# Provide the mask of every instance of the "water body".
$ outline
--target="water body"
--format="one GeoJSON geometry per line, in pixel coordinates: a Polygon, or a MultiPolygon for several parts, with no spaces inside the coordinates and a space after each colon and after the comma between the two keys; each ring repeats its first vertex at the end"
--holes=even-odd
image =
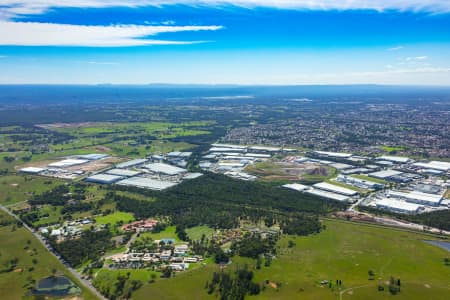
{"type": "Polygon", "coordinates": [[[75,294],[79,294],[81,291],[71,280],[64,276],[58,276],[56,277],[51,277],[45,278],[39,281],[36,288],[32,292],[33,295],[40,295],[59,296],[63,296],[75,294]]]}
{"type": "Polygon", "coordinates": [[[450,252],[450,242],[442,241],[425,241],[426,243],[437,246],[446,250],[450,252]]]}

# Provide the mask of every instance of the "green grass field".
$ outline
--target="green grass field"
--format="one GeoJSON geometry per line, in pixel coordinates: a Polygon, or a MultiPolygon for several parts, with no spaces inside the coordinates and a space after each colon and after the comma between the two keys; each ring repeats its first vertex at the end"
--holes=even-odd
{"type": "Polygon", "coordinates": [[[176,240],[176,242],[179,242],[180,241],[176,233],[175,234],[176,227],[174,226],[167,226],[164,230],[158,233],[146,232],[141,234],[140,236],[143,237],[149,237],[153,239],[154,240],[160,240],[166,238],[172,238],[176,240]]]}
{"type": "Polygon", "coordinates": [[[53,188],[58,185],[62,184],[64,182],[58,179],[33,176],[11,175],[0,177],[0,203],[6,206],[25,201],[29,199],[33,194],[40,194],[53,188]]]}
{"type": "Polygon", "coordinates": [[[96,217],[96,223],[99,224],[110,224],[112,228],[117,223],[121,221],[125,224],[129,222],[134,220],[134,216],[131,213],[121,212],[118,211],[106,216],[104,216],[96,217]]]}
{"type": "MultiPolygon", "coordinates": [[[[444,265],[443,259],[450,254],[442,249],[422,242],[430,237],[421,234],[340,221],[327,221],[323,222],[328,228],[320,234],[304,237],[283,236],[278,245],[278,257],[272,261],[271,267],[264,267],[260,270],[255,270],[255,281],[260,282],[267,280],[283,284],[278,290],[268,287],[259,295],[248,299],[370,299],[447,299],[450,294],[450,267],[444,265]],[[393,297],[387,290],[381,292],[377,290],[378,283],[384,285],[391,275],[402,280],[401,292],[393,297]],[[320,281],[326,279],[331,280],[342,279],[342,290],[320,286],[320,281]],[[368,270],[375,271],[375,280],[368,280],[368,270]],[[296,245],[292,248],[287,248],[288,240],[293,240],[296,245]]],[[[204,288],[206,280],[211,280],[212,272],[220,270],[218,266],[211,264],[198,269],[178,274],[175,278],[158,280],[155,284],[148,284],[135,293],[133,299],[147,299],[148,295],[158,299],[212,299],[216,297],[208,295],[204,288]]],[[[234,265],[248,263],[255,264],[251,260],[233,257],[234,265]]]]}
{"type": "Polygon", "coordinates": [[[206,238],[210,239],[213,233],[214,233],[214,229],[211,228],[207,226],[197,226],[185,230],[191,240],[200,240],[203,234],[204,234],[206,238]]]}
{"type": "Polygon", "coordinates": [[[379,148],[389,153],[405,150],[406,150],[407,147],[401,146],[380,146],[379,148]]]}
{"type": "MultiPolygon", "coordinates": [[[[27,292],[27,284],[32,279],[38,281],[43,278],[50,276],[53,269],[63,273],[78,285],[82,287],[76,279],[68,273],[63,265],[55,258],[24,228],[18,228],[12,232],[12,226],[2,226],[0,229],[0,264],[2,269],[7,262],[14,258],[18,259],[16,271],[5,273],[0,273],[0,299],[5,300],[29,299],[29,297],[23,298],[27,292]],[[30,271],[31,266],[35,269],[30,271]],[[36,259],[35,263],[33,263],[33,259],[36,259]]],[[[88,291],[83,289],[82,297],[86,300],[98,299],[88,291]]],[[[0,212],[3,216],[4,212],[0,212]]]]}

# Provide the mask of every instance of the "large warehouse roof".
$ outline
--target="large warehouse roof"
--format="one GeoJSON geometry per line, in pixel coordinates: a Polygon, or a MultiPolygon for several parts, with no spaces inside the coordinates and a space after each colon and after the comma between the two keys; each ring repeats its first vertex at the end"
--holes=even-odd
{"type": "Polygon", "coordinates": [[[129,177],[135,176],[140,174],[141,172],[131,170],[121,169],[112,169],[105,172],[106,173],[111,175],[115,175],[129,177]]]}
{"type": "Polygon", "coordinates": [[[403,198],[410,202],[426,204],[434,206],[439,205],[442,199],[442,195],[437,195],[425,193],[417,191],[407,192],[408,193],[403,192],[391,191],[390,196],[394,197],[403,198]]]}
{"type": "Polygon", "coordinates": [[[348,201],[350,197],[339,194],[338,194],[331,192],[321,190],[312,188],[305,190],[305,194],[306,193],[324,198],[330,199],[338,201],[348,201]]]}
{"type": "Polygon", "coordinates": [[[450,169],[450,162],[434,161],[432,161],[427,163],[421,162],[413,164],[415,166],[416,166],[429,169],[433,169],[441,171],[449,171],[450,169]]]}
{"type": "Polygon", "coordinates": [[[107,154],[98,153],[94,153],[92,154],[78,155],[78,158],[82,159],[93,160],[97,160],[105,158],[110,156],[107,154]]]}
{"type": "Polygon", "coordinates": [[[358,192],[351,189],[346,188],[335,185],[325,182],[322,182],[312,185],[316,188],[341,194],[348,196],[352,196],[358,194],[358,192]]]}
{"type": "Polygon", "coordinates": [[[148,161],[148,159],[135,159],[133,160],[132,160],[118,164],[115,166],[118,168],[126,168],[142,164],[148,161]]]}
{"type": "Polygon", "coordinates": [[[51,163],[47,166],[52,167],[58,167],[60,168],[65,167],[69,167],[86,163],[88,162],[88,160],[82,159],[67,159],[52,163],[51,163]]]}
{"type": "Polygon", "coordinates": [[[99,183],[110,184],[115,182],[123,178],[122,176],[113,175],[105,174],[97,174],[86,178],[86,181],[95,183],[99,183]]]}
{"type": "Polygon", "coordinates": [[[393,199],[385,198],[381,199],[376,202],[377,207],[393,210],[398,211],[412,213],[417,212],[421,207],[420,205],[406,202],[393,199]]]}
{"type": "Polygon", "coordinates": [[[31,167],[25,167],[27,168],[23,168],[19,170],[21,172],[35,174],[42,172],[46,170],[45,168],[31,167]]]}
{"type": "Polygon", "coordinates": [[[185,173],[187,172],[187,170],[182,168],[163,163],[151,163],[144,166],[144,167],[155,173],[160,173],[170,175],[175,175],[185,173]]]}
{"type": "Polygon", "coordinates": [[[247,146],[238,145],[228,144],[220,144],[216,143],[211,145],[214,147],[226,148],[241,149],[247,149],[247,146]]]}
{"type": "Polygon", "coordinates": [[[378,160],[383,160],[390,161],[398,163],[406,163],[410,161],[411,160],[407,157],[393,156],[381,156],[376,159],[378,160]]]}
{"type": "Polygon", "coordinates": [[[382,171],[374,172],[369,174],[369,176],[377,178],[381,178],[382,179],[398,175],[402,174],[402,172],[393,170],[384,170],[382,171]]]}
{"type": "Polygon", "coordinates": [[[303,191],[309,188],[309,186],[304,185],[296,183],[292,183],[294,184],[287,184],[283,185],[283,187],[298,191],[303,191]]]}
{"type": "Polygon", "coordinates": [[[352,156],[352,154],[348,153],[329,152],[325,151],[314,151],[316,154],[324,156],[339,158],[348,158],[352,156]]]}
{"type": "Polygon", "coordinates": [[[157,180],[143,177],[134,177],[126,179],[117,182],[118,185],[134,186],[137,187],[150,189],[155,190],[163,190],[171,187],[177,185],[177,183],[166,181],[157,180]]]}

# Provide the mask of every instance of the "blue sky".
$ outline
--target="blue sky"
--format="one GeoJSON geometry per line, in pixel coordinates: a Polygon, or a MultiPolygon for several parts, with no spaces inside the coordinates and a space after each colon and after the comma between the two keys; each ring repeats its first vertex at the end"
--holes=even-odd
{"type": "Polygon", "coordinates": [[[377,1],[361,0],[346,1],[328,0],[272,0],[201,0],[65,0],[1,0],[0,5],[0,83],[88,83],[129,83],[133,84],[160,83],[307,84],[357,84],[361,83],[450,85],[450,0],[381,0],[377,1]]]}

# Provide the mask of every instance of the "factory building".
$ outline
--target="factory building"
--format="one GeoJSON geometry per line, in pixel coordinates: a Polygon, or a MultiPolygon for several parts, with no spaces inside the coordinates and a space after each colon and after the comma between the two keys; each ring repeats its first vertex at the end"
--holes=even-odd
{"type": "Polygon", "coordinates": [[[131,186],[142,188],[144,188],[154,190],[163,190],[174,186],[178,184],[175,182],[166,181],[158,180],[142,177],[133,177],[131,178],[125,179],[117,182],[118,185],[131,186]]]}
{"type": "Polygon", "coordinates": [[[336,181],[341,182],[355,186],[359,188],[368,189],[380,189],[384,188],[384,184],[382,184],[362,179],[349,176],[342,175],[338,175],[336,179],[336,181]]]}
{"type": "Polygon", "coordinates": [[[94,153],[92,154],[80,155],[76,156],[80,159],[93,160],[91,161],[103,159],[109,157],[109,155],[107,154],[94,153]]]}
{"type": "Polygon", "coordinates": [[[402,174],[402,172],[393,170],[385,170],[381,171],[375,172],[368,174],[371,177],[379,179],[387,179],[393,176],[396,176],[402,174]]]}
{"type": "Polygon", "coordinates": [[[147,159],[134,159],[129,161],[121,163],[120,163],[116,165],[116,168],[124,169],[141,165],[147,162],[149,160],[147,159]]]}
{"type": "Polygon", "coordinates": [[[389,196],[389,197],[403,199],[408,202],[430,206],[439,206],[443,198],[441,195],[437,195],[420,192],[418,191],[406,192],[390,191],[389,196]]]}
{"type": "Polygon", "coordinates": [[[51,163],[48,166],[52,168],[63,168],[78,165],[84,164],[90,161],[86,159],[66,159],[57,162],[51,163]]]}
{"type": "Polygon", "coordinates": [[[422,162],[414,163],[413,166],[414,166],[426,169],[430,169],[443,172],[447,172],[450,171],[450,162],[435,161],[432,161],[428,162],[422,162]]]}
{"type": "Polygon", "coordinates": [[[283,187],[298,191],[304,191],[308,189],[310,187],[308,186],[296,183],[292,183],[294,184],[287,184],[283,185],[283,187]]]}
{"type": "Polygon", "coordinates": [[[85,180],[88,182],[102,184],[112,184],[124,178],[121,176],[106,174],[97,174],[86,178],[85,180]]]}
{"type": "Polygon", "coordinates": [[[105,172],[107,174],[120,176],[127,177],[131,177],[136,176],[142,173],[142,172],[130,170],[124,169],[115,168],[117,169],[112,169],[105,172]]]}
{"type": "Polygon", "coordinates": [[[394,156],[390,156],[384,155],[386,156],[381,156],[377,158],[377,160],[388,161],[395,163],[406,163],[411,162],[411,159],[407,157],[394,156]]]}
{"type": "Polygon", "coordinates": [[[25,173],[34,174],[38,174],[46,170],[45,168],[31,167],[25,167],[27,168],[23,168],[19,170],[20,172],[25,173]]]}
{"type": "Polygon", "coordinates": [[[171,176],[175,175],[179,175],[187,172],[187,170],[182,168],[163,163],[149,163],[151,164],[147,164],[143,167],[154,173],[161,174],[171,175],[171,176]]]}
{"type": "Polygon", "coordinates": [[[327,152],[328,151],[314,151],[313,153],[318,156],[323,157],[335,158],[340,159],[347,159],[351,157],[353,155],[349,153],[327,152]]]}
{"type": "Polygon", "coordinates": [[[354,196],[358,194],[358,192],[353,190],[335,185],[325,182],[319,182],[321,183],[313,184],[314,188],[322,190],[339,194],[347,196],[354,196]]]}
{"type": "Polygon", "coordinates": [[[326,191],[313,188],[311,188],[304,191],[305,193],[327,199],[329,199],[337,201],[345,202],[349,201],[350,198],[348,196],[344,196],[344,195],[326,191]]]}
{"type": "Polygon", "coordinates": [[[401,201],[394,199],[384,198],[376,202],[376,206],[377,208],[386,210],[399,213],[412,214],[418,213],[422,208],[422,206],[417,204],[401,201]]]}

